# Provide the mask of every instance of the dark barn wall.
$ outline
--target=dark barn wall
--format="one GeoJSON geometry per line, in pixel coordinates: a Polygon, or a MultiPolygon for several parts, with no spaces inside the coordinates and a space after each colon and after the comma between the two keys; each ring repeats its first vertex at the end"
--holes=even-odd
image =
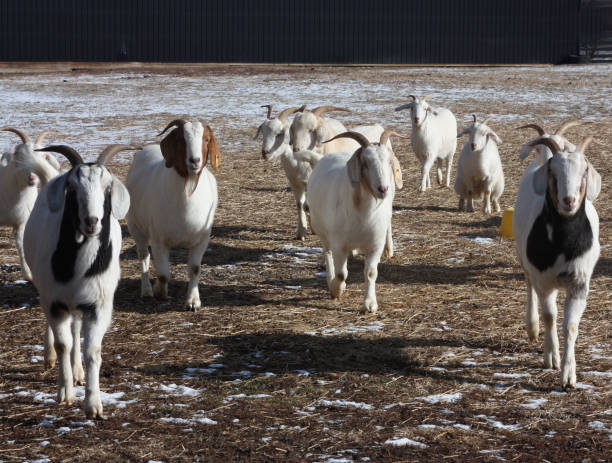
{"type": "Polygon", "coordinates": [[[578,15],[580,0],[228,0],[0,0],[0,61],[101,61],[226,62],[426,64],[431,63],[555,63],[578,51],[578,15]]]}

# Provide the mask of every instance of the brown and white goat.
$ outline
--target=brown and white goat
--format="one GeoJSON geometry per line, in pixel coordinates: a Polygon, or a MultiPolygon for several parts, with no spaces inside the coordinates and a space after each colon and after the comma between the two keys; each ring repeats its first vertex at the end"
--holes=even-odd
{"type": "Polygon", "coordinates": [[[141,263],[141,297],[154,297],[162,300],[167,298],[170,274],[169,263],[169,248],[182,247],[189,249],[188,264],[189,282],[185,306],[195,312],[201,305],[198,287],[202,257],[208,246],[218,200],[216,179],[206,167],[208,161],[215,170],[219,165],[220,154],[216,139],[210,127],[198,121],[189,122],[182,119],[178,119],[171,122],[159,135],[163,134],[172,129],[158,144],[148,145],[136,154],[125,183],[131,195],[131,205],[128,215],[128,229],[136,242],[138,257],[141,263]],[[157,280],[153,289],[149,279],[149,244],[153,254],[157,275],[157,280]]]}

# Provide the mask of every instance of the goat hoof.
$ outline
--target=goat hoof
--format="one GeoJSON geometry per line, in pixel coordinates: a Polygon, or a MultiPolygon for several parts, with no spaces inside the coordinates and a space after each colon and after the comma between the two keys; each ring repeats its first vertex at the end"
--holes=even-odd
{"type": "Polygon", "coordinates": [[[89,419],[93,419],[102,420],[106,419],[103,413],[103,409],[102,405],[99,401],[97,404],[86,404],[85,409],[86,417],[89,419]]]}
{"type": "Polygon", "coordinates": [[[44,364],[44,366],[45,370],[52,369],[54,368],[56,363],[56,359],[48,359],[50,360],[45,359],[44,364]]]}
{"type": "Polygon", "coordinates": [[[375,300],[370,299],[366,299],[364,302],[361,312],[362,313],[376,313],[378,310],[378,306],[375,300]]]}

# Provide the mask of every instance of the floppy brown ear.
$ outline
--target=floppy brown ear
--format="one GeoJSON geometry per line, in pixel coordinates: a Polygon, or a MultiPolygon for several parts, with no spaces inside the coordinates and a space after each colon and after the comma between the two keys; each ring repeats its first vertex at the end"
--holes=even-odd
{"type": "Polygon", "coordinates": [[[187,177],[187,171],[185,159],[186,157],[186,143],[183,134],[182,128],[175,128],[160,142],[160,146],[162,154],[165,160],[165,164],[167,168],[175,168],[179,174],[184,177],[187,177]]]}
{"type": "Polygon", "coordinates": [[[211,129],[208,125],[205,128],[204,139],[208,135],[209,139],[205,149],[205,143],[202,144],[203,153],[202,154],[205,159],[205,164],[210,160],[211,167],[216,171],[218,170],[220,163],[220,153],[217,142],[211,129]],[[203,151],[206,149],[206,152],[203,151]]]}

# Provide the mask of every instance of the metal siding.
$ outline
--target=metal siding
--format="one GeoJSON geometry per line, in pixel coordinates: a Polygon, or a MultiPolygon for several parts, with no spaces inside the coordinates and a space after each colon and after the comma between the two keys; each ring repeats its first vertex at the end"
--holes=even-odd
{"type": "Polygon", "coordinates": [[[579,0],[542,0],[538,2],[522,0],[312,0],[308,3],[296,0],[16,0],[0,0],[0,60],[129,60],[152,61],[387,63],[512,63],[557,62],[578,51],[581,36],[589,44],[602,26],[602,18],[581,8],[579,0]]]}

